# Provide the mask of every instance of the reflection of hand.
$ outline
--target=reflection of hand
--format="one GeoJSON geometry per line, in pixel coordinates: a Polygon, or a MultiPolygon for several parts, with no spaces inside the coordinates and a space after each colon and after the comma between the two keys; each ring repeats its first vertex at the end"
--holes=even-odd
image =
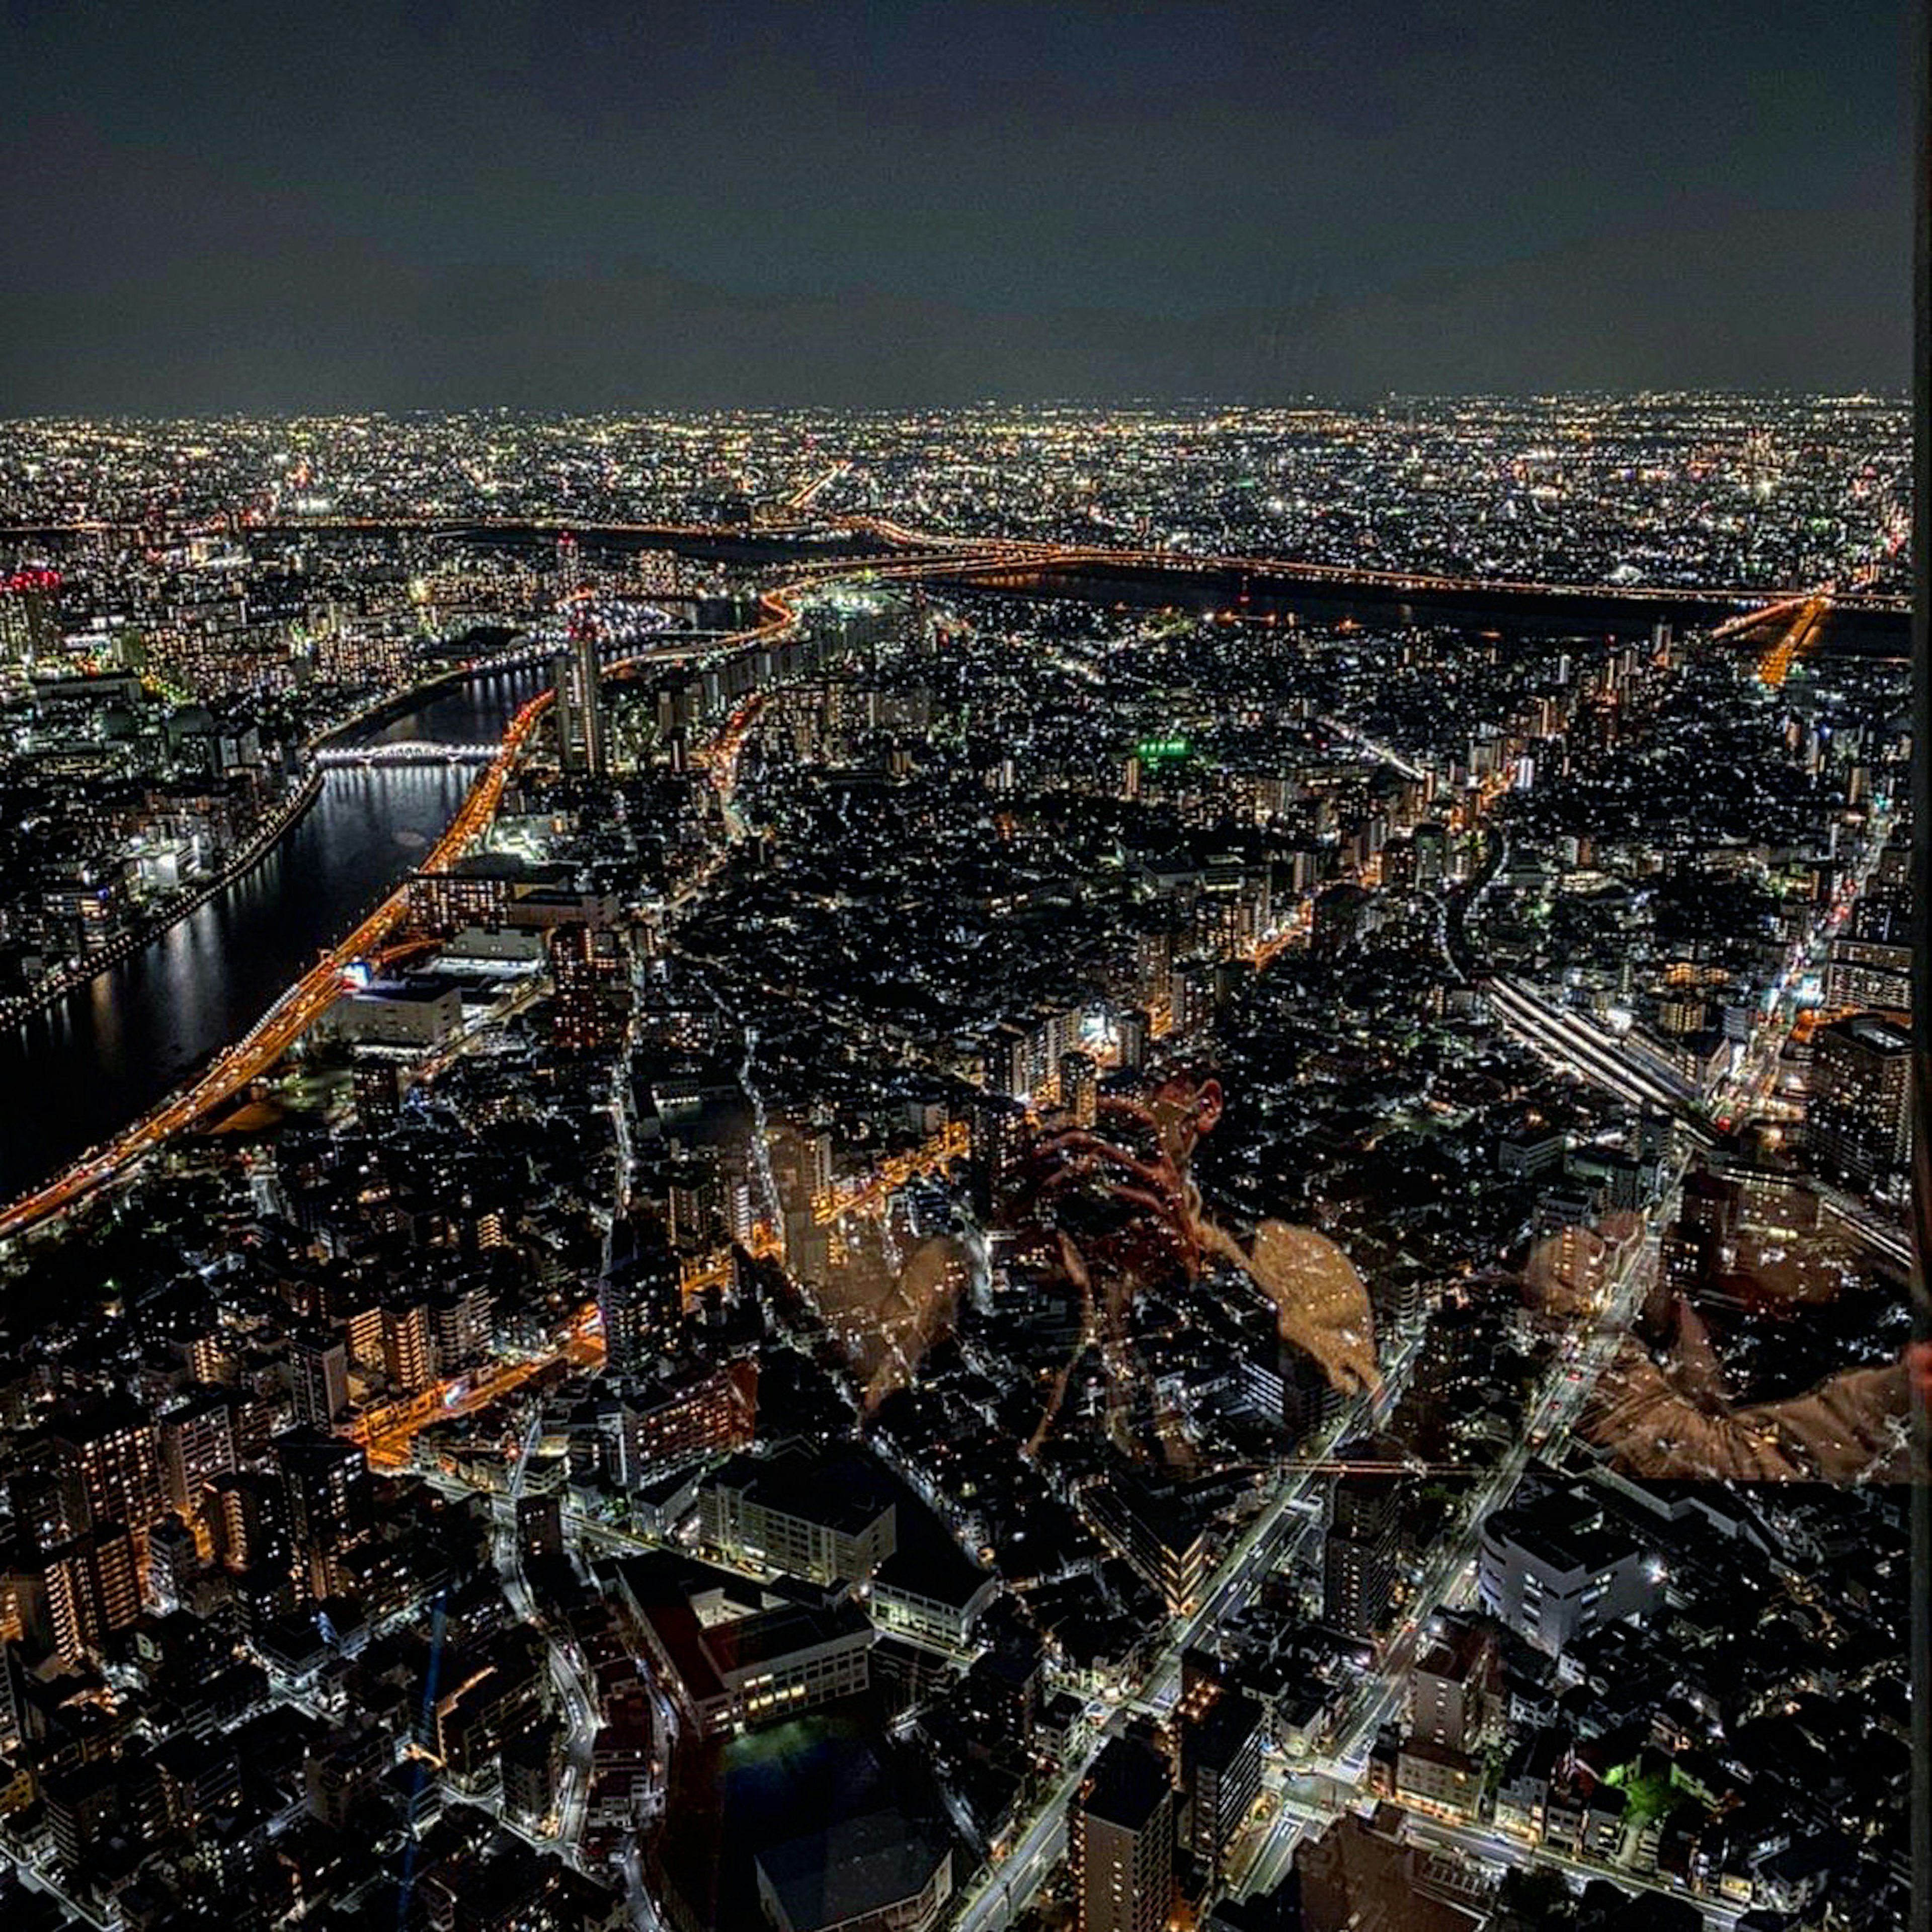
{"type": "Polygon", "coordinates": [[[1316,1361],[1334,1388],[1346,1394],[1379,1388],[1370,1303],[1365,1287],[1350,1261],[1335,1244],[1312,1230],[1270,1220],[1261,1223],[1246,1256],[1225,1232],[1208,1226],[1202,1230],[1208,1244],[1240,1264],[1275,1305],[1278,1334],[1316,1361]]]}
{"type": "Polygon", "coordinates": [[[1676,1323],[1665,1365],[1674,1384],[1688,1396],[1719,1408],[1726,1403],[1724,1372],[1707,1326],[1688,1300],[1680,1294],[1672,1298],[1671,1309],[1676,1323]]]}
{"type": "Polygon", "coordinates": [[[1594,1312],[1593,1299],[1616,1256],[1644,1232],[1640,1216],[1619,1210],[1606,1216],[1597,1227],[1577,1226],[1538,1242],[1530,1253],[1523,1272],[1526,1300],[1558,1324],[1594,1312]]]}
{"type": "Polygon", "coordinates": [[[1705,1324],[1686,1299],[1673,1295],[1666,1305],[1666,1330],[1658,1359],[1628,1335],[1602,1377],[1584,1419],[1584,1434],[1639,1476],[1785,1481],[1820,1478],[1841,1482],[1885,1473],[1894,1457],[1907,1399],[1906,1365],[1844,1371],[1796,1397],[1736,1406],[1726,1392],[1723,1367],[1705,1324]]]}
{"type": "Polygon", "coordinates": [[[1904,1357],[1911,1389],[1919,1401],[1932,1406],[1932,1342],[1917,1342],[1909,1346],[1904,1357]]]}
{"type": "Polygon", "coordinates": [[[1051,1168],[1038,1186],[1031,1204],[1035,1212],[1045,1209],[1058,1196],[1096,1184],[1114,1198],[1149,1210],[1154,1226],[1177,1245],[1190,1276],[1199,1273],[1199,1242],[1180,1129],[1158,1109],[1120,1096],[1105,1096],[1101,1101],[1108,1130],[1105,1133],[1075,1127],[1043,1136],[1038,1152],[1051,1168]]]}

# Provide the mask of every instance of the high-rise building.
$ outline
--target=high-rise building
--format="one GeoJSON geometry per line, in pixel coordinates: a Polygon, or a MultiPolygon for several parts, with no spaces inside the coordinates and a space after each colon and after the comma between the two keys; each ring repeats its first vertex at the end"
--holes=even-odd
{"type": "Polygon", "coordinates": [[[344,1586],[339,1560],[363,1538],[370,1522],[370,1503],[367,1460],[359,1444],[310,1429],[298,1429],[276,1437],[273,1448],[282,1483],[291,1540],[307,1575],[310,1592],[318,1598],[334,1594],[344,1586]]]}
{"type": "Polygon", "coordinates": [[[163,1610],[175,1608],[186,1600],[194,1578],[201,1569],[201,1557],[194,1531],[178,1518],[164,1518],[149,1534],[146,1597],[163,1610]]]}
{"type": "Polygon", "coordinates": [[[1098,1068],[1092,1057],[1083,1052],[1075,1050],[1061,1053],[1058,1065],[1060,1106],[1079,1127],[1091,1128],[1097,1119],[1098,1068]]]}
{"type": "Polygon", "coordinates": [[[684,1250],[710,1246],[722,1227],[722,1189],[716,1160],[687,1154],[673,1160],[666,1181],[668,1226],[674,1244],[684,1250]]]}
{"type": "MultiPolygon", "coordinates": [[[[491,1345],[494,1298],[486,1280],[475,1277],[452,1283],[434,1292],[428,1304],[437,1373],[446,1377],[476,1367],[488,1358],[491,1345]]],[[[478,1220],[478,1246],[501,1245],[489,1238],[488,1214],[478,1220]]]]}
{"type": "Polygon", "coordinates": [[[1173,936],[1170,932],[1162,930],[1141,934],[1136,941],[1136,983],[1141,998],[1150,1003],[1158,1003],[1167,996],[1173,961],[1173,936]]]}
{"type": "Polygon", "coordinates": [[[1378,1634],[1388,1615],[1395,1581],[1396,1484],[1392,1476],[1376,1471],[1342,1474],[1334,1485],[1330,1519],[1324,1545],[1324,1621],[1332,1628],[1356,1638],[1370,1638],[1378,1634]]]}
{"type": "Polygon", "coordinates": [[[566,770],[577,770],[594,778],[604,776],[608,769],[605,722],[599,688],[598,631],[589,592],[581,578],[579,550],[574,538],[567,532],[559,539],[558,554],[568,648],[556,655],[554,668],[556,719],[560,762],[566,770]]]}
{"type": "Polygon", "coordinates": [[[99,1759],[56,1770],[40,1780],[39,1793],[45,1809],[50,1835],[59,1864],[69,1875],[76,1874],[105,1851],[121,1818],[123,1786],[122,1766],[116,1760],[99,1759]]]}
{"type": "Polygon", "coordinates": [[[1195,1609],[1209,1569],[1207,1540],[1197,1517],[1168,1486],[1150,1482],[1137,1468],[1121,1462],[1081,1488],[1078,1500],[1081,1513],[1097,1534],[1160,1594],[1170,1615],[1183,1616],[1195,1609]]]}
{"type": "Polygon", "coordinates": [[[566,771],[572,768],[575,740],[574,710],[574,676],[572,653],[566,650],[554,653],[552,660],[553,720],[559,766],[566,771]]]}
{"type": "Polygon", "coordinates": [[[1412,1670],[1409,1682],[1408,1730],[1410,1736],[1462,1754],[1474,1750],[1480,1738],[1490,1712],[1498,1674],[1496,1642],[1491,1634],[1478,1623],[1457,1623],[1421,1652],[1412,1670]]]}
{"type": "Polygon", "coordinates": [[[402,1069],[395,1060],[379,1057],[364,1048],[356,1052],[352,1067],[352,1087],[358,1119],[367,1124],[394,1118],[398,1110],[402,1089],[402,1069]]]}
{"type": "Polygon", "coordinates": [[[1815,1036],[1804,1127],[1811,1152],[1820,1165],[1869,1183],[1905,1165],[1910,1156],[1911,1037],[1904,1028],[1869,1012],[1820,1028],[1815,1036]]]}
{"type": "Polygon", "coordinates": [[[1150,1016],[1144,1009],[1134,1008],[1120,1012],[1115,1024],[1120,1066],[1124,1070],[1138,1072],[1145,1066],[1151,1025],[1150,1016]]]}
{"type": "Polygon", "coordinates": [[[141,1614],[140,1562],[132,1537],[124,1524],[102,1524],[46,1554],[44,1571],[47,1611],[55,1649],[70,1664],[99,1652],[110,1635],[134,1623],[141,1614]]]}
{"type": "Polygon", "coordinates": [[[518,1546],[524,1559],[560,1557],[566,1552],[562,1497],[554,1493],[526,1494],[518,1498],[515,1507],[515,1530],[518,1546]]]}
{"type": "Polygon", "coordinates": [[[1265,1709],[1258,1700],[1244,1692],[1213,1688],[1211,1694],[1198,1697],[1180,1730],[1182,1839],[1204,1868],[1218,1876],[1222,1860],[1261,1790],[1265,1709]]]}
{"type": "Polygon", "coordinates": [[[1010,1098],[989,1094],[972,1102],[970,1116],[972,1196],[974,1208],[982,1220],[992,1215],[1007,1188],[1024,1145],[1027,1122],[1024,1108],[1010,1098]]]}
{"type": "Polygon", "coordinates": [[[303,1329],[291,1336],[289,1354],[293,1410],[298,1423],[326,1432],[349,1406],[348,1352],[346,1340],[340,1334],[318,1329],[303,1329]]]}
{"type": "Polygon", "coordinates": [[[1011,1099],[1023,1100],[1030,1094],[1036,1083],[1034,1044],[1030,1034],[1021,1025],[1006,1021],[997,1028],[987,1049],[987,1085],[992,1092],[1011,1099]]]}
{"type": "Polygon", "coordinates": [[[1246,1404],[1270,1424],[1279,1424],[1292,1444],[1300,1443],[1340,1409],[1342,1399],[1318,1364],[1301,1348],[1280,1338],[1274,1309],[1270,1306],[1258,1312],[1250,1324],[1251,1342],[1239,1365],[1239,1388],[1246,1404]]]}
{"type": "Polygon", "coordinates": [[[1177,963],[1170,977],[1169,1000],[1172,1032],[1178,1034],[1194,1031],[1208,1023],[1214,1011],[1214,962],[1196,958],[1177,963]]]}
{"type": "Polygon", "coordinates": [[[206,1489],[217,1477],[236,1468],[237,1462],[233,1398],[226,1389],[203,1388],[161,1418],[158,1430],[169,1496],[174,1508],[184,1516],[199,1516],[206,1489]]]}
{"type": "Polygon", "coordinates": [[[238,1471],[216,1479],[212,1485],[209,1513],[218,1556],[230,1574],[240,1574],[272,1566],[286,1555],[287,1541],[286,1505],[280,1485],[269,1474],[260,1471],[238,1471]]]}
{"type": "Polygon", "coordinates": [[[38,660],[52,653],[59,639],[56,604],[60,583],[58,573],[47,568],[28,568],[15,570],[0,581],[0,664],[18,665],[29,670],[38,660]]]}
{"type": "Polygon", "coordinates": [[[1174,1794],[1165,1759],[1138,1736],[1127,1736],[1108,1741],[1069,1804],[1068,1839],[1078,1932],[1162,1932],[1174,1900],[1174,1794]]]}
{"type": "Polygon", "coordinates": [[[609,1270],[599,1286],[598,1300],[608,1372],[621,1376],[646,1373],[661,1355],[675,1352],[681,1334],[682,1292],[680,1265],[662,1223],[634,1218],[624,1224],[615,1238],[609,1270]]]}
{"type": "Polygon", "coordinates": [[[118,1522],[139,1537],[169,1508],[155,1424],[130,1404],[114,1403],[70,1416],[50,1433],[49,1447],[66,1496],[70,1521],[76,1531],[92,1522],[118,1522]]]}
{"type": "Polygon", "coordinates": [[[604,776],[608,769],[605,723],[598,682],[598,644],[594,629],[586,628],[580,634],[574,628],[567,650],[556,653],[552,664],[555,720],[560,761],[565,770],[594,777],[604,776]]]}
{"type": "Polygon", "coordinates": [[[563,1054],[593,1054],[610,1052],[621,1040],[626,1020],[621,998],[624,962],[616,932],[581,922],[555,926],[548,935],[547,944],[554,989],[551,1010],[551,1041],[555,1051],[563,1054]]]}
{"type": "Polygon", "coordinates": [[[400,1394],[412,1394],[426,1388],[436,1378],[429,1306],[421,1300],[400,1305],[386,1306],[382,1311],[383,1362],[386,1373],[392,1388],[400,1394]]]}
{"type": "Polygon", "coordinates": [[[653,1470],[678,1457],[748,1448],[755,1438],[758,1366],[755,1357],[688,1369],[668,1379],[640,1381],[626,1397],[616,1416],[619,1481],[628,1486],[643,1483],[653,1470]]]}

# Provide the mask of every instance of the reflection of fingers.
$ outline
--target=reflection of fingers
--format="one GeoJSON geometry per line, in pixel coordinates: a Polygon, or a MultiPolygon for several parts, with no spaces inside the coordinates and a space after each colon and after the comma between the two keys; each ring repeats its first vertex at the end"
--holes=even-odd
{"type": "Polygon", "coordinates": [[[1378,1369],[1372,1357],[1355,1349],[1344,1351],[1340,1358],[1342,1365],[1354,1379],[1358,1393],[1372,1393],[1381,1387],[1378,1369]]]}
{"type": "Polygon", "coordinates": [[[1172,1166],[1158,1154],[1145,1160],[1126,1148],[1088,1130],[1076,1129],[1055,1137],[1043,1144],[1046,1151],[1062,1156],[1087,1156],[1089,1166],[1097,1159],[1124,1167],[1150,1182],[1162,1178],[1162,1170],[1172,1166]]]}
{"type": "Polygon", "coordinates": [[[1094,1156],[1081,1156],[1070,1159],[1057,1168],[1040,1184],[1036,1196],[1042,1200],[1053,1193],[1071,1188],[1088,1178],[1098,1168],[1100,1163],[1094,1156]]]}
{"type": "Polygon", "coordinates": [[[1083,1292],[1090,1292],[1090,1280],[1082,1258],[1074,1245],[1063,1232],[1058,1238],[1063,1264],[1069,1276],[1083,1292]]]}
{"type": "Polygon", "coordinates": [[[1179,1204],[1172,1197],[1116,1183],[1109,1184],[1109,1191],[1118,1198],[1145,1207],[1165,1217],[1172,1216],[1178,1211],[1179,1204]]]}

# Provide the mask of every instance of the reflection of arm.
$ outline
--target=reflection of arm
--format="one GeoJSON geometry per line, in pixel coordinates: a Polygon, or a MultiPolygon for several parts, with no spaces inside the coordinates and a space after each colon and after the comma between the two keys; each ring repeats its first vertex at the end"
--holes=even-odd
{"type": "Polygon", "coordinates": [[[1348,1258],[1335,1244],[1312,1230],[1268,1220],[1257,1228],[1250,1252],[1244,1254],[1231,1235],[1208,1222],[1201,1223],[1202,1244],[1241,1265],[1275,1305],[1278,1334],[1316,1360],[1334,1388],[1346,1394],[1376,1388],[1380,1385],[1370,1300],[1363,1282],[1348,1258]]]}

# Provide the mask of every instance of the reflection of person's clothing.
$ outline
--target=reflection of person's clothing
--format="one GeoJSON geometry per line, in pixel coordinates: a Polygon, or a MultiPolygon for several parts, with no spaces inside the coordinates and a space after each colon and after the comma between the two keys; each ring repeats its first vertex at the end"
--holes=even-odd
{"type": "MultiPolygon", "coordinates": [[[[1262,1222],[1246,1246],[1204,1216],[1196,1215],[1192,1222],[1202,1254],[1231,1263],[1250,1278],[1274,1305],[1280,1337],[1311,1358],[1335,1389],[1348,1394],[1378,1386],[1372,1312],[1366,1288],[1350,1261],[1335,1244],[1314,1231],[1273,1220],[1262,1222]]],[[[948,1236],[923,1243],[908,1260],[884,1318],[891,1339],[866,1390],[870,1407],[911,1379],[923,1357],[952,1328],[970,1267],[964,1246],[948,1236]]],[[[1116,1266],[1096,1267],[1094,1282],[1082,1258],[1068,1254],[1066,1270],[1080,1286],[1103,1342],[1117,1349],[1124,1346],[1127,1306],[1141,1286],[1138,1275],[1116,1266]]],[[[1063,1238],[1043,1243],[1048,1252],[1064,1249],[1063,1238]]]]}
{"type": "MultiPolygon", "coordinates": [[[[1904,1364],[1846,1370],[1797,1396],[1758,1403],[1735,1405],[1725,1388],[1724,1370],[1705,1325],[1682,1295],[1665,1295],[1648,1324],[1660,1346],[1655,1359],[1636,1334],[1628,1336],[1600,1379],[1581,1424],[1583,1436],[1638,1477],[1784,1480],[1898,1477],[1904,1473],[1904,1428],[1911,1396],[1904,1364]]],[[[1588,1323],[1596,1312],[1591,1292],[1615,1256],[1642,1234],[1638,1216],[1615,1216],[1600,1229],[1574,1228],[1540,1244],[1530,1256],[1525,1283],[1532,1299],[1562,1331],[1588,1323]]]]}
{"type": "Polygon", "coordinates": [[[1588,1439],[1612,1451],[1634,1474],[1657,1478],[1689,1477],[1780,1480],[1899,1477],[1904,1474],[1904,1430],[1911,1397],[1904,1364],[1844,1371],[1797,1397],[1735,1406],[1724,1398],[1717,1361],[1702,1324],[1687,1305],[1678,1312],[1678,1331],[1668,1360],[1660,1365],[1631,1340],[1605,1372],[1584,1425],[1588,1439]]]}

